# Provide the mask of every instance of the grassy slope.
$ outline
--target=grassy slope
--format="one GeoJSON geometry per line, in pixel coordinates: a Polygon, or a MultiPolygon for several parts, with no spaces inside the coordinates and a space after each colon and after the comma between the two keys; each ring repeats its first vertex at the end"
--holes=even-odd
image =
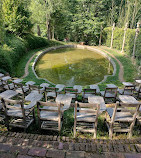
{"type": "Polygon", "coordinates": [[[103,47],[105,50],[115,55],[116,58],[119,59],[122,64],[124,68],[124,77],[125,81],[129,82],[133,82],[135,77],[136,77],[137,73],[136,66],[132,64],[131,58],[127,56],[124,54],[119,53],[119,51],[117,50],[113,50],[112,48],[112,50],[108,48],[104,47],[103,47]]]}
{"type": "MultiPolygon", "coordinates": [[[[24,69],[26,65],[26,64],[31,57],[39,51],[49,47],[60,45],[62,45],[65,43],[56,41],[51,41],[50,44],[45,47],[40,48],[32,50],[25,54],[19,61],[16,65],[15,68],[15,74],[14,72],[15,76],[13,77],[22,77],[24,74],[24,69]]],[[[24,79],[23,83],[25,83],[27,81],[32,80],[36,82],[36,84],[39,84],[46,81],[43,80],[40,80],[36,79],[36,78],[33,72],[32,71],[32,65],[34,60],[36,56],[35,56],[31,62],[29,66],[29,75],[25,78],[24,79]]]]}
{"type": "Polygon", "coordinates": [[[37,49],[36,49],[28,52],[28,53],[23,56],[17,64],[15,68],[15,75],[16,77],[20,77],[24,75],[24,69],[27,62],[32,56],[34,54],[38,51],[44,48],[45,47],[37,49]]]}

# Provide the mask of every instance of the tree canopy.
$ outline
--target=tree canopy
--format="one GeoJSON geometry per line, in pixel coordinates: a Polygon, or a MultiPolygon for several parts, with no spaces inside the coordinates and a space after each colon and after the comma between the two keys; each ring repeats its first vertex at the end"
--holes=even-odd
{"type": "Polygon", "coordinates": [[[30,12],[26,9],[27,5],[26,6],[27,1],[25,0],[26,1],[20,0],[2,0],[2,6],[3,22],[4,26],[6,31],[7,31],[20,35],[22,34],[30,31],[32,27],[32,23],[29,19],[30,15],[30,12]]]}
{"type": "MultiPolygon", "coordinates": [[[[88,0],[54,0],[1,0],[0,25],[0,30],[4,29],[7,32],[13,33],[17,35],[21,35],[25,33],[31,32],[31,31],[39,36],[43,36],[49,39],[55,39],[59,40],[68,39],[76,42],[83,41],[87,44],[93,45],[97,44],[100,34],[102,28],[113,25],[115,22],[117,27],[123,28],[127,22],[128,23],[128,27],[132,28],[136,28],[136,23],[140,20],[141,12],[141,1],[137,0],[92,0],[94,1],[88,0]]],[[[1,33],[4,31],[0,31],[1,33]]]]}

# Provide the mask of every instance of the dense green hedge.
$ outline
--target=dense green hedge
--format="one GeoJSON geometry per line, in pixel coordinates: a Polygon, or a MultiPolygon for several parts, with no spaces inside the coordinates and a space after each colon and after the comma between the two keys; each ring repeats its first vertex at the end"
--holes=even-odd
{"type": "MultiPolygon", "coordinates": [[[[127,29],[125,43],[124,52],[128,55],[132,56],[134,43],[135,33],[136,30],[134,29],[127,29]]],[[[119,28],[115,27],[113,41],[113,48],[120,50],[122,50],[122,46],[124,33],[124,29],[123,28],[119,28]]],[[[109,47],[110,47],[111,41],[112,27],[108,27],[104,29],[103,34],[103,42],[104,40],[103,44],[109,47]]],[[[141,34],[141,32],[138,36],[136,44],[136,47],[135,54],[138,60],[141,60],[141,34]]]]}
{"type": "Polygon", "coordinates": [[[13,74],[15,73],[13,71],[15,66],[18,62],[21,57],[30,50],[39,48],[43,47],[47,47],[55,45],[59,45],[60,43],[56,41],[48,41],[47,39],[40,37],[39,37],[32,35],[27,35],[21,38],[13,35],[9,35],[9,34],[6,37],[4,46],[0,45],[0,71],[10,72],[8,73],[13,74]]]}

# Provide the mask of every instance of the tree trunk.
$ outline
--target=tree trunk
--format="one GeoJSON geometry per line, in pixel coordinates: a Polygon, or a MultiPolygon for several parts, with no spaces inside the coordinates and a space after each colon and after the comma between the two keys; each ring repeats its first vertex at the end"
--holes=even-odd
{"type": "Polygon", "coordinates": [[[130,27],[132,30],[133,28],[134,23],[135,19],[135,15],[136,11],[137,7],[136,9],[137,5],[136,7],[137,3],[136,5],[136,0],[135,1],[134,6],[134,10],[132,15],[132,19],[130,27]]]}
{"type": "Polygon", "coordinates": [[[101,29],[99,42],[99,46],[101,46],[102,33],[103,28],[101,24],[101,29]]]}
{"type": "Polygon", "coordinates": [[[133,53],[132,58],[134,59],[135,58],[135,54],[136,42],[139,32],[140,22],[138,22],[137,25],[137,27],[134,41],[133,53]]]}
{"type": "Polygon", "coordinates": [[[41,36],[41,32],[40,27],[41,26],[37,25],[37,32],[38,36],[41,36]]]}
{"type": "Polygon", "coordinates": [[[48,40],[50,40],[50,25],[49,16],[50,15],[46,14],[46,23],[47,35],[48,40]]]}
{"type": "Polygon", "coordinates": [[[48,40],[52,39],[51,38],[51,29],[50,22],[48,22],[48,40]]]}
{"type": "Polygon", "coordinates": [[[124,49],[125,41],[126,34],[128,23],[126,23],[125,26],[124,31],[124,35],[123,40],[122,49],[121,53],[123,53],[124,49]]]}
{"type": "Polygon", "coordinates": [[[54,41],[54,27],[53,25],[52,32],[52,38],[54,41]]]}
{"type": "Polygon", "coordinates": [[[113,43],[113,39],[115,26],[115,23],[113,23],[112,33],[111,40],[111,44],[110,48],[112,49],[113,43]]]}

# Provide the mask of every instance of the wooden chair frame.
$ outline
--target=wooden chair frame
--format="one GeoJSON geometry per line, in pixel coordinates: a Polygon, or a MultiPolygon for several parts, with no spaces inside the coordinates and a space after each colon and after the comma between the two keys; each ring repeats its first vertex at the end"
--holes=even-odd
{"type": "Polygon", "coordinates": [[[82,100],[84,103],[85,99],[85,94],[89,94],[96,95],[96,90],[98,89],[94,89],[88,88],[86,90],[86,88],[82,91],[84,91],[82,96],[82,100]]]}
{"type": "MultiPolygon", "coordinates": [[[[57,129],[53,128],[50,128],[50,124],[48,128],[48,126],[43,128],[43,129],[59,131],[60,134],[62,125],[61,119],[62,117],[62,112],[61,110],[62,104],[58,104],[54,102],[46,102],[38,101],[37,103],[37,107],[38,121],[39,128],[41,129],[41,121],[49,121],[51,122],[49,118],[44,118],[44,119],[40,117],[40,115],[41,111],[56,112],[58,112],[58,127],[57,129]],[[53,109],[49,108],[51,109],[43,108],[48,106],[51,107],[57,107],[57,109],[53,109]]],[[[52,126],[54,125],[53,123],[52,126]]]]}
{"type": "Polygon", "coordinates": [[[69,88],[65,88],[65,90],[64,88],[65,94],[71,94],[69,95],[74,94],[75,96],[75,97],[71,99],[75,102],[77,99],[78,93],[78,89],[69,88]]]}
{"type": "MultiPolygon", "coordinates": [[[[10,84],[13,84],[13,83],[12,81],[9,85],[8,80],[5,81],[2,82],[4,82],[3,85],[8,87],[8,90],[10,90],[14,89],[14,84],[13,86],[11,89],[10,84]]],[[[7,89],[6,87],[5,89],[7,89]]]]}
{"type": "Polygon", "coordinates": [[[137,92],[137,98],[140,98],[141,92],[141,83],[137,92]]]}
{"type": "MultiPolygon", "coordinates": [[[[82,121],[82,123],[84,122],[87,123],[92,123],[93,125],[91,129],[87,129],[86,132],[91,132],[95,134],[93,136],[95,139],[97,134],[97,130],[98,118],[100,109],[100,105],[98,104],[82,103],[80,103],[76,101],[75,103],[74,118],[74,137],[76,137],[76,130],[77,122],[81,122],[81,121],[78,121],[77,118],[77,113],[78,111],[82,113],[87,113],[85,114],[89,113],[93,113],[91,114],[95,113],[95,121],[93,122],[82,121]],[[91,130],[93,127],[93,132],[91,130]],[[85,111],[84,109],[85,107],[85,111]]],[[[86,131],[82,129],[82,130],[79,131],[85,132],[86,131]]],[[[80,126],[82,127],[81,124],[80,126]]]]}
{"type": "Polygon", "coordinates": [[[23,99],[25,98],[26,94],[25,90],[24,92],[23,84],[21,83],[14,83],[13,81],[14,87],[15,92],[19,87],[22,91],[22,95],[23,99]]]}
{"type": "Polygon", "coordinates": [[[0,109],[0,123],[3,122],[4,122],[5,118],[4,111],[1,100],[2,98],[0,96],[0,104],[1,108],[0,109]]]}
{"type": "MultiPolygon", "coordinates": [[[[125,91],[131,91],[131,95],[133,95],[135,91],[135,85],[131,85],[133,86],[126,86],[124,87],[122,95],[126,94],[125,93],[125,91]]],[[[128,95],[127,93],[126,95],[128,95]]]]}
{"type": "Polygon", "coordinates": [[[29,111],[28,110],[28,115],[25,114],[26,110],[24,107],[24,102],[20,100],[16,100],[6,99],[2,98],[1,101],[2,99],[3,109],[4,107],[5,118],[5,122],[8,129],[9,129],[9,126],[24,128],[24,131],[26,131],[26,130],[29,126],[35,119],[35,117],[34,108],[28,109],[29,111]],[[8,114],[8,109],[10,109],[21,110],[22,114],[21,118],[20,116],[13,115],[13,116],[8,114]],[[12,117],[13,120],[14,118],[18,119],[19,118],[23,120],[23,125],[15,124],[16,125],[9,123],[9,121],[12,117]],[[21,106],[19,107],[15,106],[11,106],[14,104],[15,105],[19,104],[21,106]],[[33,113],[32,118],[31,117],[31,113],[33,113]]]}
{"type": "Polygon", "coordinates": [[[116,101],[117,93],[117,89],[119,88],[110,88],[106,87],[104,94],[103,98],[104,96],[104,101],[106,98],[109,99],[107,98],[112,99],[113,97],[115,103],[116,101]],[[114,96],[110,97],[112,96],[106,96],[107,93],[111,93],[112,92],[114,96]]]}
{"type": "Polygon", "coordinates": [[[44,93],[45,95],[46,103],[48,99],[47,97],[47,93],[50,92],[54,92],[55,94],[55,100],[57,96],[57,92],[58,88],[54,87],[45,87],[44,93]]]}
{"type": "Polygon", "coordinates": [[[109,122],[106,121],[107,126],[109,130],[109,138],[112,139],[113,133],[114,132],[128,132],[129,134],[129,138],[133,137],[132,136],[133,131],[133,127],[134,127],[137,116],[139,109],[141,103],[135,104],[128,104],[122,103],[118,104],[120,103],[118,102],[115,103],[115,108],[114,108],[112,116],[109,122]],[[132,121],[126,120],[115,121],[116,114],[117,112],[121,112],[121,111],[125,112],[129,112],[134,113],[132,121]],[[114,129],[114,125],[118,126],[116,125],[116,121],[120,126],[120,123],[131,123],[129,129],[125,128],[126,129],[114,129]],[[129,108],[130,107],[136,107],[136,110],[131,110],[125,108],[129,108]]]}
{"type": "Polygon", "coordinates": [[[29,87],[29,91],[30,93],[34,90],[38,91],[38,93],[41,93],[40,88],[40,86],[36,85],[28,85],[29,87]]]}

